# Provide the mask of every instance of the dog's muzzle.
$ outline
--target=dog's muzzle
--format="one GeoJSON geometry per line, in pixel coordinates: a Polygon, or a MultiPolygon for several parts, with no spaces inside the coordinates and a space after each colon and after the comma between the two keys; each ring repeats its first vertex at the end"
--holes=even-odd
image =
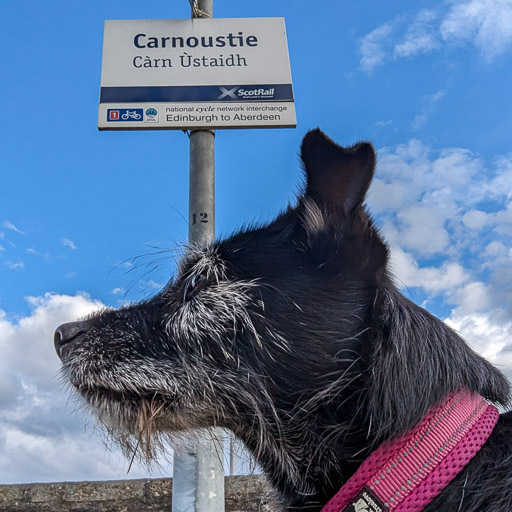
{"type": "Polygon", "coordinates": [[[60,325],[56,330],[54,336],[54,344],[57,354],[61,360],[66,350],[70,348],[72,344],[78,341],[81,335],[85,334],[89,329],[90,325],[90,321],[80,321],[76,322],[71,322],[60,325]]]}

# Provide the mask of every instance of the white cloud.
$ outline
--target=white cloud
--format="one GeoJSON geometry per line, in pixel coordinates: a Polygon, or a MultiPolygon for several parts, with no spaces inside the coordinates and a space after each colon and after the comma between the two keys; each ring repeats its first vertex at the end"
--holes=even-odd
{"type": "Polygon", "coordinates": [[[472,43],[478,48],[482,56],[487,60],[492,60],[512,47],[512,0],[470,0],[457,3],[453,5],[440,26],[440,33],[445,41],[462,45],[472,43]]]}
{"type": "Polygon", "coordinates": [[[506,209],[504,209],[496,213],[496,227],[495,229],[498,234],[512,236],[512,202],[509,202],[506,209]]]}
{"type": "Polygon", "coordinates": [[[492,258],[494,259],[501,258],[509,256],[509,249],[502,243],[498,241],[494,241],[490,243],[485,247],[485,253],[488,258],[492,258]]]}
{"type": "Polygon", "coordinates": [[[406,204],[415,205],[420,202],[434,206],[448,213],[452,213],[461,208],[466,212],[472,209],[479,201],[492,199],[504,205],[511,191],[505,186],[508,182],[510,169],[506,165],[512,166],[512,157],[498,157],[487,169],[479,156],[464,148],[446,148],[434,150],[417,139],[413,139],[407,143],[391,148],[384,147],[379,150],[378,170],[370,192],[370,200],[376,202],[376,206],[396,210],[396,204],[388,200],[386,194],[393,193],[397,198],[401,197],[406,204]]]}
{"type": "MultiPolygon", "coordinates": [[[[433,161],[432,166],[433,178],[440,183],[442,180],[454,190],[458,187],[462,187],[471,183],[483,169],[483,164],[480,158],[467,149],[459,148],[445,148],[439,152],[439,156],[433,161]]],[[[468,191],[461,190],[462,194],[468,191]]]]}
{"type": "Polygon", "coordinates": [[[125,293],[125,289],[120,287],[116,287],[118,288],[114,288],[111,292],[111,294],[116,295],[125,293]]]}
{"type": "Polygon", "coordinates": [[[9,269],[14,270],[23,270],[25,267],[25,263],[22,261],[21,260],[14,262],[10,261],[6,261],[5,264],[9,269]]]}
{"type": "Polygon", "coordinates": [[[377,127],[383,128],[388,126],[392,124],[393,122],[393,120],[388,120],[386,121],[379,121],[374,124],[377,127]]]}
{"type": "Polygon", "coordinates": [[[440,294],[452,295],[471,278],[461,264],[454,262],[444,262],[440,267],[429,266],[421,267],[420,265],[411,254],[404,251],[399,247],[392,247],[390,264],[392,272],[397,279],[399,284],[409,287],[418,287],[423,288],[426,292],[437,295],[440,294]]]}
{"type": "Polygon", "coordinates": [[[459,311],[454,311],[451,316],[445,320],[447,324],[460,333],[472,347],[503,371],[512,382],[512,322],[508,321],[500,321],[495,315],[483,313],[475,314],[463,314],[459,311]]]}
{"type": "Polygon", "coordinates": [[[473,314],[478,312],[487,311],[491,308],[491,300],[489,288],[482,282],[471,282],[456,290],[452,300],[457,304],[456,310],[461,314],[473,314]]]}
{"type": "Polygon", "coordinates": [[[412,129],[417,130],[424,126],[436,109],[438,103],[442,100],[445,95],[445,91],[442,90],[432,95],[425,96],[421,101],[422,104],[420,113],[416,116],[412,124],[412,129]]]}
{"type": "Polygon", "coordinates": [[[404,58],[410,58],[418,55],[440,50],[444,47],[474,45],[485,61],[491,61],[512,49],[512,0],[459,0],[444,4],[436,9],[421,9],[407,24],[407,17],[401,17],[381,25],[361,38],[359,42],[359,52],[360,58],[359,69],[368,74],[388,61],[404,58]]]}
{"type": "Polygon", "coordinates": [[[388,57],[388,51],[385,46],[390,37],[393,32],[393,23],[391,22],[382,25],[370,32],[360,39],[360,44],[359,48],[360,60],[359,68],[370,75],[375,68],[383,64],[388,57]]]}
{"type": "Polygon", "coordinates": [[[510,290],[512,286],[512,203],[509,197],[510,189],[497,183],[508,183],[512,160],[510,155],[496,158],[488,165],[479,156],[464,148],[448,148],[434,150],[417,139],[406,144],[380,149],[376,176],[369,193],[368,202],[372,211],[377,213],[379,224],[392,248],[392,270],[403,286],[420,288],[430,297],[436,297],[463,314],[489,312],[500,309],[506,304],[510,304],[510,290]]]}
{"type": "Polygon", "coordinates": [[[71,240],[67,238],[65,238],[61,240],[62,245],[63,245],[72,249],[72,250],[76,250],[77,248],[74,242],[71,240]]]}
{"type": "MultiPolygon", "coordinates": [[[[0,454],[0,466],[6,469],[2,477],[2,483],[19,483],[35,481],[44,481],[48,482],[80,480],[115,479],[127,478],[126,471],[126,464],[117,456],[108,453],[101,442],[91,442],[90,435],[86,435],[78,430],[67,432],[65,428],[59,435],[49,435],[45,433],[28,432],[23,429],[8,425],[4,426],[0,422],[0,427],[3,431],[3,445],[0,454]]],[[[131,471],[130,478],[141,476],[140,470],[131,471]]],[[[56,412],[62,415],[61,411],[51,411],[56,412]]],[[[32,417],[33,422],[38,418],[32,417]]],[[[68,421],[65,426],[70,426],[68,421]]]]}
{"type": "Polygon", "coordinates": [[[465,210],[487,194],[491,181],[475,182],[474,177],[483,176],[483,165],[480,159],[468,150],[460,148],[445,148],[436,152],[415,138],[405,144],[401,144],[392,149],[383,147],[379,151],[378,169],[369,196],[370,202],[378,212],[397,212],[397,205],[403,210],[404,206],[428,206],[441,211],[447,221],[461,205],[465,210]]]}
{"type": "Polygon", "coordinates": [[[424,255],[429,255],[439,253],[445,251],[449,245],[450,239],[449,235],[444,225],[445,219],[441,211],[426,205],[413,205],[397,213],[397,218],[400,225],[400,242],[403,247],[420,252],[424,255]]]}
{"type": "Polygon", "coordinates": [[[464,225],[471,229],[479,231],[480,230],[492,223],[492,215],[482,211],[478,210],[470,210],[462,216],[462,221],[464,225]]]}
{"type": "Polygon", "coordinates": [[[376,210],[382,212],[388,210],[394,210],[397,204],[404,204],[408,199],[409,188],[403,183],[387,182],[377,177],[373,181],[370,191],[370,202],[376,210]]]}
{"type": "MultiPolygon", "coordinates": [[[[14,319],[0,309],[0,414],[0,482],[5,483],[99,479],[118,479],[126,477],[127,462],[118,452],[110,453],[105,447],[99,435],[93,429],[83,430],[86,424],[94,425],[94,421],[75,409],[73,403],[69,402],[67,390],[62,388],[58,377],[60,364],[53,347],[53,331],[61,323],[75,320],[103,306],[85,295],[72,296],[47,294],[42,297],[32,297],[28,299],[32,312],[26,316],[14,319]]],[[[147,471],[136,464],[130,473],[129,478],[144,477],[148,475],[147,471]]]]}
{"type": "Polygon", "coordinates": [[[11,230],[19,234],[24,235],[25,235],[25,233],[19,229],[12,223],[8,220],[6,220],[2,222],[2,226],[3,228],[11,230]]]}
{"type": "Polygon", "coordinates": [[[498,157],[495,160],[495,164],[498,170],[497,174],[492,180],[486,190],[493,196],[506,194],[507,199],[512,199],[512,155],[507,155],[498,157]]]}
{"type": "Polygon", "coordinates": [[[436,32],[435,27],[438,17],[438,13],[433,10],[422,10],[417,15],[414,21],[407,29],[404,36],[403,41],[398,44],[394,47],[394,57],[411,57],[421,53],[428,53],[439,48],[440,44],[439,38],[436,32]]]}

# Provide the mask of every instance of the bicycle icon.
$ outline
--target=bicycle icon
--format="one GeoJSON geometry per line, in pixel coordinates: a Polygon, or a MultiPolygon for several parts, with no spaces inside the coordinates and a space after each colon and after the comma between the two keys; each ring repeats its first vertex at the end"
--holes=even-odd
{"type": "Polygon", "coordinates": [[[142,115],[138,112],[136,110],[132,111],[128,110],[126,112],[122,114],[121,118],[126,121],[127,120],[131,119],[132,120],[138,120],[142,119],[142,115]]]}

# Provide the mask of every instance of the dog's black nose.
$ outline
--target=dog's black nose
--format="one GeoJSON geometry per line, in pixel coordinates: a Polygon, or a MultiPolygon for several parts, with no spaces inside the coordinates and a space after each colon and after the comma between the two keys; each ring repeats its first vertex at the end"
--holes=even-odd
{"type": "Polygon", "coordinates": [[[62,357],[62,353],[64,346],[76,339],[79,335],[85,333],[89,329],[90,323],[89,321],[81,321],[77,322],[72,322],[63,324],[58,327],[55,332],[54,337],[54,341],[55,349],[59,357],[62,357]]]}

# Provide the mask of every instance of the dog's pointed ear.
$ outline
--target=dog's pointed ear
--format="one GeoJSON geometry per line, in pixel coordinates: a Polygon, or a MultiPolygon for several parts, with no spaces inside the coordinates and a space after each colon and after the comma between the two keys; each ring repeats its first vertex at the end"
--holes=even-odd
{"type": "Polygon", "coordinates": [[[306,175],[305,195],[300,198],[298,209],[301,221],[293,233],[295,244],[309,254],[317,266],[326,272],[335,273],[345,272],[349,269],[367,279],[374,279],[386,271],[387,247],[380,237],[369,216],[362,206],[373,176],[376,157],[372,145],[364,142],[348,148],[341,147],[328,138],[321,130],[317,129],[306,134],[301,147],[301,155],[306,175]]]}
{"type": "Polygon", "coordinates": [[[301,157],[306,174],[306,195],[312,198],[321,207],[340,212],[347,216],[363,202],[373,176],[376,158],[374,149],[370,143],[363,142],[348,148],[341,147],[330,139],[318,128],[307,133],[303,140],[301,148],[301,157]]]}

